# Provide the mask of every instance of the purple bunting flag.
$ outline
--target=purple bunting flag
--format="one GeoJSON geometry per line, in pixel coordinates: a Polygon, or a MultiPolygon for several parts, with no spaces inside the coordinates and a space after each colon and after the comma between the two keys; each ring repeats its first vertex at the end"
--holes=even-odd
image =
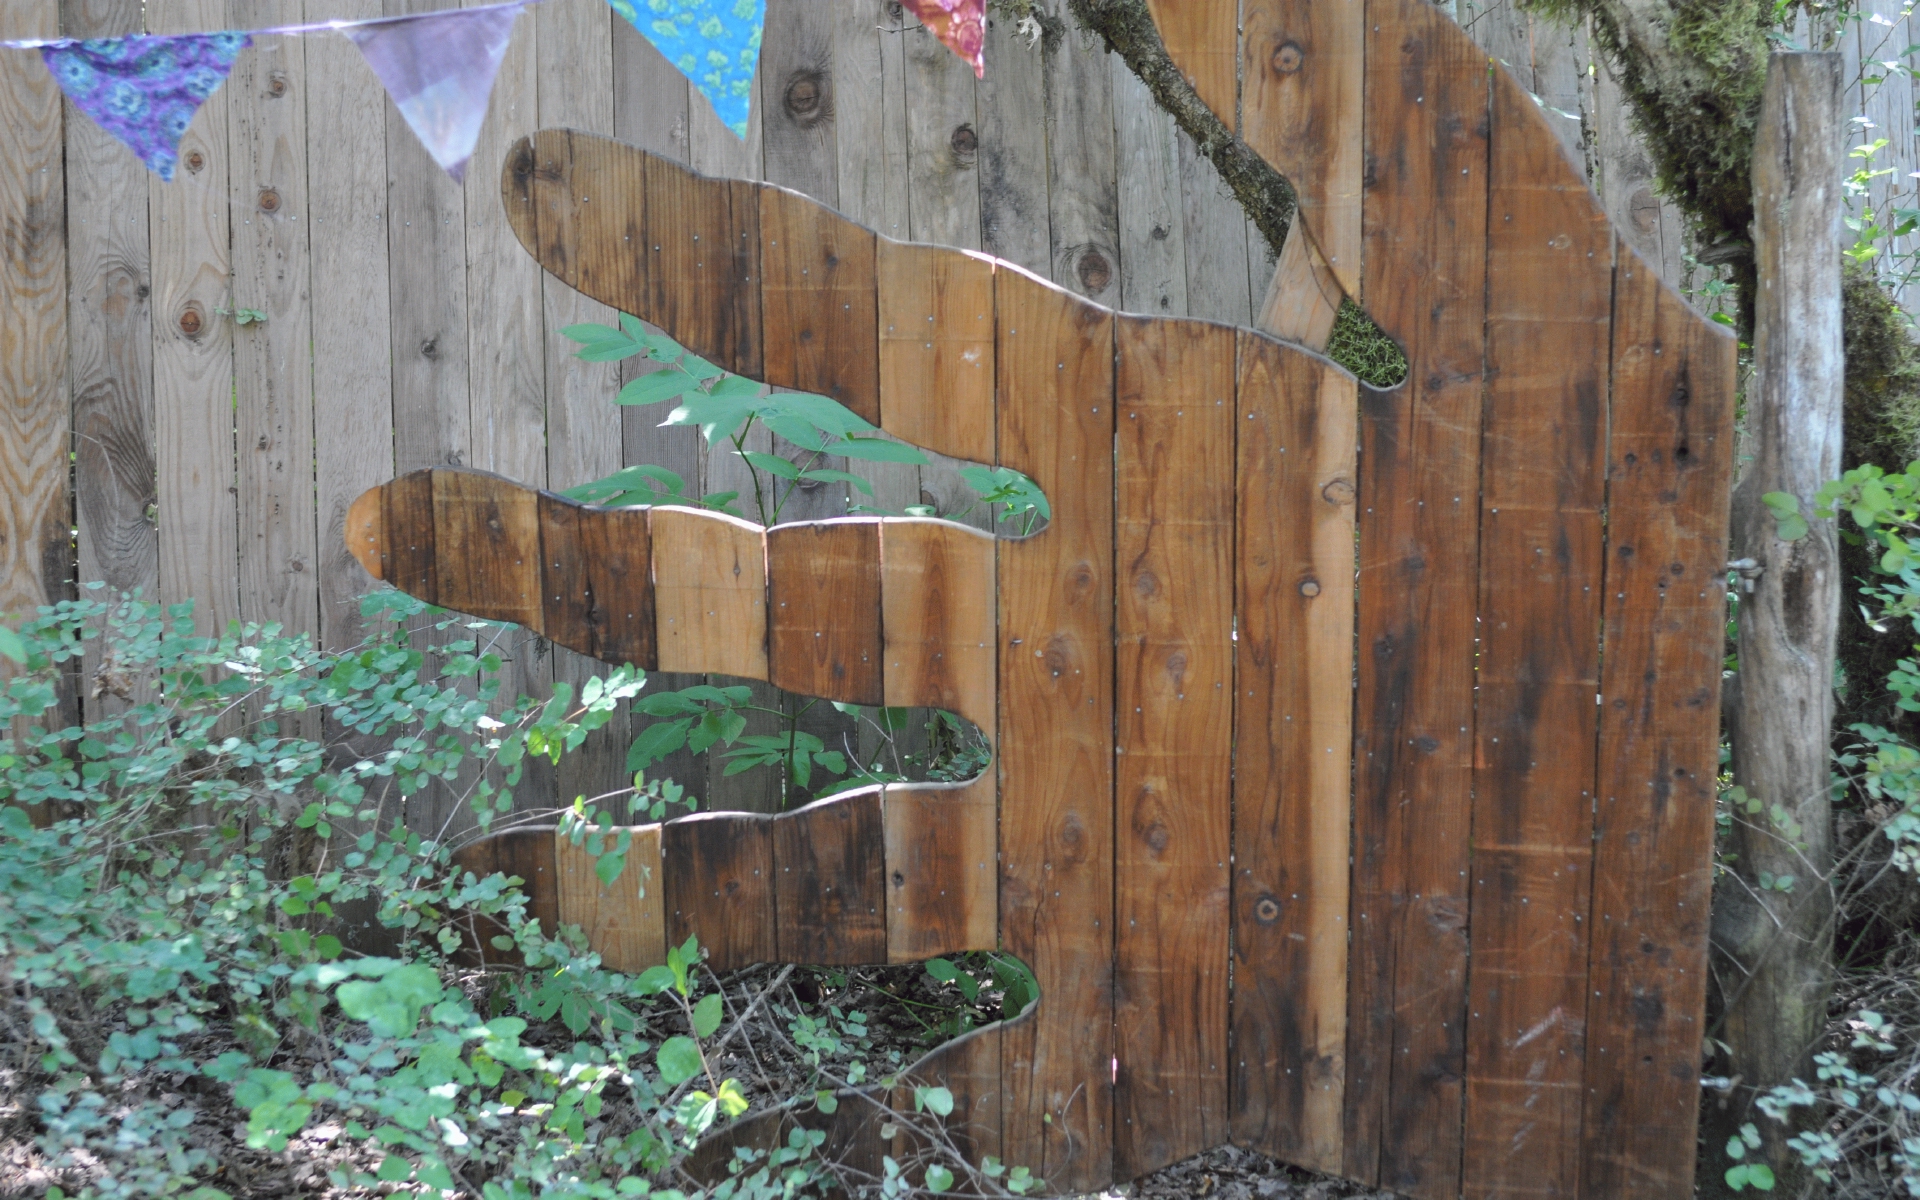
{"type": "Polygon", "coordinates": [[[142,35],[50,43],[39,46],[46,65],[60,87],[80,111],[129,148],[152,171],[168,182],[173,178],[180,142],[198,109],[225,81],[240,50],[252,44],[249,33],[229,31],[186,35],[142,35]]]}
{"type": "Polygon", "coordinates": [[[355,43],[418,138],[436,161],[456,181],[462,181],[487,111],[491,90],[523,3],[511,3],[473,9],[456,9],[340,27],[339,32],[355,43]]]}

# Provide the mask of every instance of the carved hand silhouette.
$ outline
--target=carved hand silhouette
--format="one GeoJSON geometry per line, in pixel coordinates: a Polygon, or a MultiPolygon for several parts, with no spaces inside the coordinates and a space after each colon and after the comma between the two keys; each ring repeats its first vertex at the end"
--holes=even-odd
{"type": "Polygon", "coordinates": [[[1321,280],[1355,296],[1408,351],[1409,382],[1367,394],[1328,360],[1246,329],[1114,313],[981,255],[882,239],[789,191],[692,172],[602,137],[544,130],[513,149],[502,186],[513,228],[546,270],[744,377],[832,396],[904,442],[1025,472],[1051,497],[1053,522],[1034,538],[1002,541],[943,521],[856,518],[772,528],[682,508],[596,510],[472,471],[419,471],[366,494],[349,517],[351,547],[373,574],[435,604],[527,627],[609,663],[744,676],[834,701],[957,709],[993,739],[995,763],[972,785],[869,788],[775,817],[708,813],[639,832],[628,864],[658,848],[657,886],[606,889],[566,843],[484,847],[551,876],[533,887],[549,919],[580,923],[615,967],[643,967],[691,931],[723,967],[758,961],[884,963],[999,946],[1034,969],[1042,999],[1022,1017],[941,1047],[908,1074],[952,1089],[970,1150],[1029,1167],[1059,1190],[1091,1190],[1228,1141],[1421,1196],[1502,1192],[1677,1195],[1690,1170],[1715,733],[1702,694],[1715,686],[1732,363],[1729,345],[1621,249],[1532,102],[1440,13],[1414,0],[1248,1],[1243,39],[1230,6],[1153,4],[1171,51],[1209,103],[1300,188],[1302,242],[1321,280]],[[1632,1134],[1627,1113],[1663,1115],[1660,1139],[1632,1134]]]}

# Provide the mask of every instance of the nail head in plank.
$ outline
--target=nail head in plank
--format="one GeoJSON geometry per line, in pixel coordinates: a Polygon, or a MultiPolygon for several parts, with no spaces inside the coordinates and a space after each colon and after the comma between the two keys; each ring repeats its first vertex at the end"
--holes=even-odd
{"type": "Polygon", "coordinates": [[[908,963],[974,950],[996,950],[998,929],[996,794],[994,776],[990,773],[966,784],[888,784],[883,804],[885,845],[888,962],[908,963]]]}
{"type": "Polygon", "coordinates": [[[622,831],[630,835],[622,869],[611,885],[602,883],[597,872],[599,859],[590,852],[585,838],[577,845],[570,836],[554,838],[559,922],[579,926],[608,969],[632,975],[666,961],[665,907],[660,824],[607,830],[604,850],[611,854],[622,831]]]}
{"type": "Polygon", "coordinates": [[[667,671],[726,674],[755,679],[768,678],[765,537],[761,527],[737,518],[676,508],[654,508],[649,514],[660,669],[667,671]]]}
{"type": "Polygon", "coordinates": [[[880,525],[885,676],[884,704],[903,707],[925,706],[955,711],[986,731],[994,730],[996,541],[991,535],[946,521],[907,518],[885,520],[880,525]]]}
{"type": "Polygon", "coordinates": [[[877,786],[823,800],[778,816],[773,825],[778,958],[786,962],[840,965],[878,964],[887,961],[885,859],[881,789],[877,786]]]}
{"type": "Polygon", "coordinates": [[[769,530],[766,537],[769,585],[770,682],[788,691],[842,702],[873,705],[883,703],[879,521],[869,518],[846,519],[786,525],[769,530]]]}
{"type": "Polygon", "coordinates": [[[690,936],[697,936],[713,971],[723,971],[776,960],[773,817],[761,814],[705,813],[666,823],[661,834],[667,944],[680,945],[690,936]]]}
{"type": "Polygon", "coordinates": [[[944,247],[904,244],[883,238],[878,246],[881,422],[886,431],[913,445],[971,462],[993,462],[994,451],[993,261],[976,253],[944,247]]]}

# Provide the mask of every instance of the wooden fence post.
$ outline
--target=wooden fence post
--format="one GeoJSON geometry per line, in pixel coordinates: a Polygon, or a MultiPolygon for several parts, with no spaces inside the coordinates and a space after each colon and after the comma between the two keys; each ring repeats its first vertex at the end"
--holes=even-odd
{"type": "MultiPolygon", "coordinates": [[[[1758,287],[1755,344],[1757,375],[1749,397],[1750,465],[1732,500],[1733,554],[1758,564],[1755,590],[1739,597],[1738,670],[1728,705],[1735,782],[1761,804],[1758,814],[1737,813],[1729,848],[1738,855],[1717,888],[1713,929],[1717,980],[1724,1006],[1724,1039],[1732,1048],[1729,1073],[1741,1076],[1745,1097],[1796,1077],[1810,1080],[1808,1056],[1825,1019],[1831,967],[1831,820],[1829,782],[1836,624],[1842,584],[1835,522],[1812,520],[1813,499],[1820,486],[1840,473],[1844,358],[1841,328],[1842,62],[1838,53],[1784,53],[1770,61],[1754,166],[1758,287]],[[1791,493],[1810,520],[1806,535],[1785,541],[1762,497],[1771,493],[1791,493]]],[[[1793,1159],[1779,1126],[1760,1119],[1776,1172],[1793,1159]]],[[[1743,1105],[1733,1105],[1724,1118],[1733,1128],[1747,1118],[1743,1105]]]]}

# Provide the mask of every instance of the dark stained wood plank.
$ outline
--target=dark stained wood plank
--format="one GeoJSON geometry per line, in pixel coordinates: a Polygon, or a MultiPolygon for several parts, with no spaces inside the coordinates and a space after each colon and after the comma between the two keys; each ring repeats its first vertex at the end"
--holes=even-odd
{"type": "Polygon", "coordinates": [[[659,664],[662,670],[695,673],[710,671],[756,679],[768,678],[765,531],[750,522],[722,515],[675,508],[655,508],[649,514],[659,664]]]}
{"type": "Polygon", "coordinates": [[[1123,316],[1117,319],[1115,564],[1116,579],[1115,938],[1115,1177],[1128,1180],[1223,1143],[1228,1135],[1228,989],[1233,756],[1235,333],[1228,325],[1123,316]]]}
{"type": "Polygon", "coordinates": [[[1241,333],[1236,498],[1239,518],[1234,572],[1239,631],[1234,722],[1234,948],[1232,1125],[1235,1142],[1313,1169],[1336,1173],[1342,1168],[1348,949],[1357,384],[1344,371],[1258,335],[1241,333]]]}
{"type": "Polygon", "coordinates": [[[1595,745],[1606,440],[1606,370],[1612,299],[1612,238],[1604,216],[1529,97],[1504,70],[1494,70],[1489,223],[1487,343],[1488,385],[1481,491],[1480,628],[1474,795],[1464,1189],[1470,1194],[1577,1194],[1595,745]]]}
{"type": "Polygon", "coordinates": [[[991,462],[994,450],[993,260],[961,250],[880,240],[878,248],[881,425],[894,436],[928,450],[973,462],[991,462]]]}
{"type": "Polygon", "coordinates": [[[374,573],[397,588],[431,604],[438,604],[438,592],[433,499],[433,469],[421,469],[400,477],[382,487],[386,562],[384,571],[374,573]]]}
{"type": "Polygon", "coordinates": [[[882,595],[884,646],[884,703],[892,706],[941,708],[958,712],[984,730],[995,729],[995,538],[945,520],[891,519],[881,522],[882,595]]]}
{"type": "Polygon", "coordinates": [[[849,703],[876,704],[883,703],[881,612],[880,525],[872,518],[847,519],[780,526],[768,531],[766,540],[769,584],[770,682],[790,692],[849,703]]]}
{"type": "MultiPolygon", "coordinates": [[[[608,969],[631,974],[665,962],[665,905],[661,881],[661,826],[656,824],[625,829],[631,836],[622,871],[610,886],[602,884],[597,873],[598,859],[590,853],[585,838],[577,845],[569,838],[556,836],[554,849],[558,921],[580,926],[608,969]]],[[[611,850],[620,829],[607,833],[605,850],[611,850]]]]}
{"type": "Polygon", "coordinates": [[[1238,13],[1233,5],[1194,3],[1189,0],[1148,0],[1148,7],[1170,56],[1201,99],[1230,129],[1236,125],[1238,93],[1238,13]]]}
{"type": "MultiPolygon", "coordinates": [[[[561,917],[558,882],[554,862],[555,827],[539,826],[491,834],[456,850],[453,855],[455,867],[482,880],[496,873],[521,880],[519,886],[526,899],[526,918],[538,922],[542,933],[549,936],[557,931],[561,917]]],[[[515,963],[521,959],[517,952],[494,947],[491,938],[508,934],[505,924],[490,916],[466,914],[456,920],[466,932],[466,954],[488,963],[515,963]]]]}
{"type": "Polygon", "coordinates": [[[538,493],[507,479],[484,472],[437,468],[432,474],[435,560],[439,605],[478,617],[520,624],[538,632],[542,621],[538,493]]]}
{"type": "Polygon", "coordinates": [[[1000,542],[1000,643],[1001,913],[1005,948],[1035,970],[1043,998],[1033,1021],[1005,1032],[1003,1062],[1004,1159],[1027,1166],[1053,1189],[1071,1194],[1104,1186],[1111,1176],[1113,781],[1113,316],[1023,272],[1004,267],[996,272],[999,461],[1032,477],[1048,493],[1055,516],[1045,532],[1029,540],[1000,542]]]}
{"type": "Polygon", "coordinates": [[[1362,232],[1361,195],[1365,167],[1363,120],[1380,93],[1394,91],[1393,106],[1418,104],[1411,95],[1401,99],[1393,83],[1401,65],[1396,61],[1386,74],[1374,74],[1365,55],[1382,53],[1383,29],[1367,30],[1369,0],[1244,0],[1242,135],[1252,148],[1294,183],[1304,224],[1340,286],[1350,295],[1359,295],[1362,232]],[[1372,95],[1363,98],[1363,83],[1369,77],[1376,80],[1372,95]]]}
{"type": "Polygon", "coordinates": [[[662,834],[662,872],[666,910],[666,934],[669,945],[680,945],[690,936],[698,936],[712,970],[723,971],[776,959],[773,818],[762,814],[703,813],[665,824],[662,834]]]}
{"type": "Polygon", "coordinates": [[[1617,247],[1602,678],[1581,1187],[1581,1195],[1685,1195],[1693,1183],[1713,843],[1732,421],[1736,378],[1735,341],[1730,333],[1700,319],[1623,240],[1617,247]]]}
{"type": "Polygon", "coordinates": [[[886,885],[881,788],[877,786],[830,798],[778,816],[773,825],[778,958],[785,962],[843,965],[873,964],[887,962],[886,885]]]}
{"type": "Polygon", "coordinates": [[[1418,0],[1368,0],[1366,154],[1372,169],[1363,197],[1365,293],[1371,314],[1409,355],[1410,378],[1392,393],[1363,393],[1360,515],[1359,687],[1346,1145],[1347,1175],[1418,1197],[1446,1195],[1458,1187],[1464,1046],[1469,795],[1471,785],[1479,456],[1483,369],[1488,91],[1486,58],[1444,14],[1418,0]]]}
{"type": "Polygon", "coordinates": [[[872,423],[880,420],[876,254],[875,235],[801,195],[768,186],[760,190],[766,372],[779,386],[828,395],[872,423]]]}
{"type": "Polygon", "coordinates": [[[998,924],[996,786],[992,774],[966,784],[888,784],[883,801],[887,903],[888,962],[909,963],[971,950],[997,949],[998,924]]]}
{"type": "Polygon", "coordinates": [[[649,295],[646,271],[652,256],[642,251],[647,234],[646,152],[608,138],[562,129],[543,129],[516,143],[507,154],[502,174],[502,201],[514,234],[547,272],[577,290],[625,312],[644,313],[649,295]]]}
{"type": "Polygon", "coordinates": [[[652,671],[657,665],[648,511],[643,508],[593,510],[546,492],[539,496],[542,577],[543,633],[555,643],[615,665],[632,664],[652,671]]]}
{"type": "Polygon", "coordinates": [[[709,179],[668,160],[648,154],[645,167],[648,265],[646,271],[649,303],[633,314],[649,319],[693,351],[736,373],[762,379],[759,212],[758,185],[745,181],[709,179]]]}

